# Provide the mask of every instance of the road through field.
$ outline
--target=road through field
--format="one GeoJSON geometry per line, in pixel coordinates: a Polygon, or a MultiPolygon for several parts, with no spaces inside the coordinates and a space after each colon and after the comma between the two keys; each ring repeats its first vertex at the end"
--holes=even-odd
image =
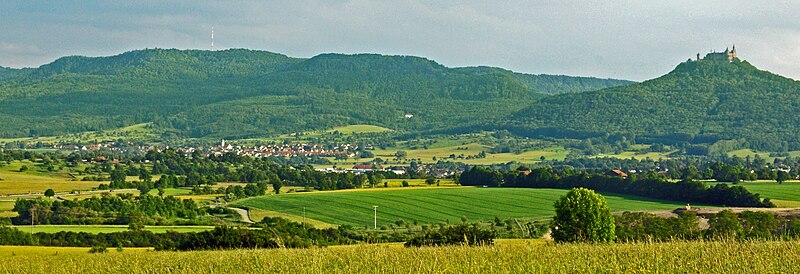
{"type": "Polygon", "coordinates": [[[242,221],[246,223],[254,223],[250,218],[248,211],[244,209],[240,208],[233,207],[229,207],[229,209],[231,209],[235,211],[242,217],[242,221]]]}

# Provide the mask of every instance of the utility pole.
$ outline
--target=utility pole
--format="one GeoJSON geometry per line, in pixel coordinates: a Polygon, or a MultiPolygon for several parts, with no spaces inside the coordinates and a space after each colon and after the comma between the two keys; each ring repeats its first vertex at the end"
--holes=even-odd
{"type": "Polygon", "coordinates": [[[378,206],[373,206],[374,210],[374,229],[378,230],[377,229],[377,210],[378,206]]]}

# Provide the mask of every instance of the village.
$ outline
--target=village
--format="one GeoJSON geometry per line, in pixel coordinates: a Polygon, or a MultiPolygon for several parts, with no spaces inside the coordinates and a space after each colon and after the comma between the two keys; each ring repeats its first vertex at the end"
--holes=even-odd
{"type": "Polygon", "coordinates": [[[383,166],[388,163],[378,158],[373,159],[360,157],[363,151],[370,151],[374,149],[373,145],[343,144],[293,143],[267,144],[252,146],[233,144],[223,139],[215,146],[182,146],[178,147],[153,145],[147,146],[128,143],[111,141],[87,144],[56,144],[52,145],[42,144],[33,145],[27,144],[22,146],[27,149],[40,149],[55,150],[64,152],[94,155],[84,162],[102,162],[119,163],[117,155],[127,155],[144,154],[149,151],[162,152],[171,148],[187,157],[199,156],[204,157],[220,157],[226,154],[232,154],[257,158],[269,158],[280,159],[314,165],[316,170],[327,173],[349,173],[360,174],[379,171],[390,172],[399,177],[404,177],[407,173],[422,174],[437,178],[447,178],[463,171],[466,165],[453,163],[444,164],[415,162],[412,158],[409,165],[401,164],[383,166]],[[330,158],[343,161],[332,162],[330,158]],[[358,161],[362,159],[371,161],[358,161]]]}

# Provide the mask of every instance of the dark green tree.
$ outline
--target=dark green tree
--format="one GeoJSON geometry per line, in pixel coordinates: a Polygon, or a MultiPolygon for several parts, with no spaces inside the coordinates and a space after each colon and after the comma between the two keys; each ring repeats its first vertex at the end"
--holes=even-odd
{"type": "Polygon", "coordinates": [[[787,172],[783,171],[778,171],[776,177],[776,181],[780,184],[781,184],[785,181],[791,179],[791,175],[787,172]]]}
{"type": "Polygon", "coordinates": [[[556,215],[551,225],[553,239],[557,242],[588,242],[592,243],[613,242],[615,239],[615,228],[614,219],[605,199],[602,195],[596,193],[592,190],[583,188],[574,188],[565,195],[560,198],[555,204],[556,215]]]}

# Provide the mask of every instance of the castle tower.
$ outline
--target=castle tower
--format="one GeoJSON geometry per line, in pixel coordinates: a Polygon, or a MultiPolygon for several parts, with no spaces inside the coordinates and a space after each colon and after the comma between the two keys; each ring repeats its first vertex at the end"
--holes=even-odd
{"type": "Polygon", "coordinates": [[[732,63],[737,57],[736,53],[735,44],[734,44],[732,49],[733,50],[729,51],[726,50],[728,58],[729,63],[732,63]]]}

